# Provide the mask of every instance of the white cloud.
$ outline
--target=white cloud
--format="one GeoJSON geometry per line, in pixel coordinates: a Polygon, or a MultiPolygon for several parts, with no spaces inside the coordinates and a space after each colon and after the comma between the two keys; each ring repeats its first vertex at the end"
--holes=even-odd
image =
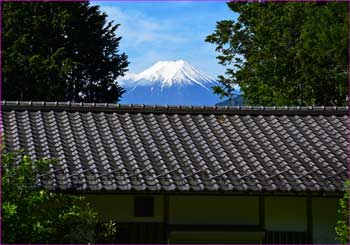
{"type": "Polygon", "coordinates": [[[131,11],[127,13],[123,11],[120,7],[114,6],[101,6],[101,11],[106,12],[108,16],[108,20],[110,21],[114,20],[116,23],[121,24],[117,31],[117,35],[123,36],[122,42],[124,47],[134,47],[146,43],[160,44],[165,43],[169,44],[170,43],[177,44],[185,42],[188,40],[188,37],[181,35],[174,35],[174,33],[170,32],[172,23],[168,21],[162,21],[156,20],[149,16],[147,16],[140,12],[136,11],[131,11]]]}
{"type": "Polygon", "coordinates": [[[138,73],[149,67],[160,60],[172,60],[183,59],[188,61],[196,67],[215,78],[220,74],[224,74],[226,68],[218,64],[216,58],[215,46],[204,41],[206,36],[212,33],[215,29],[216,20],[227,19],[233,14],[228,9],[224,3],[212,3],[208,4],[200,2],[173,2],[165,4],[151,3],[147,2],[140,5],[134,5],[123,2],[101,2],[93,1],[92,4],[100,5],[100,10],[108,15],[107,19],[120,25],[115,34],[122,37],[120,44],[120,52],[124,52],[128,55],[129,67],[129,71],[133,73],[138,73]]]}

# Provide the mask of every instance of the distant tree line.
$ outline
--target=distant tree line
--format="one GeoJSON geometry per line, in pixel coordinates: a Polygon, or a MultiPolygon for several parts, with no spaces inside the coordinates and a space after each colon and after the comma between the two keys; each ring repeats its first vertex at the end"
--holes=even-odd
{"type": "Polygon", "coordinates": [[[117,37],[115,33],[119,25],[106,21],[107,14],[99,12],[99,6],[90,6],[89,2],[67,2],[63,3],[53,2],[2,2],[2,95],[5,100],[65,101],[86,102],[116,102],[120,98],[124,91],[116,82],[117,77],[124,75],[128,67],[127,55],[119,52],[118,48],[121,37],[117,37]]]}
{"type": "Polygon", "coordinates": [[[218,77],[221,86],[214,87],[214,92],[223,96],[231,97],[233,93],[233,84],[239,84],[247,102],[253,105],[299,105],[303,106],[310,105],[345,105],[347,100],[348,58],[349,51],[348,46],[349,29],[348,24],[348,3],[342,2],[289,3],[251,2],[244,3],[230,2],[227,7],[239,14],[237,21],[225,20],[217,22],[216,28],[213,34],[207,36],[206,41],[215,44],[219,63],[227,67],[226,73],[218,77]]]}

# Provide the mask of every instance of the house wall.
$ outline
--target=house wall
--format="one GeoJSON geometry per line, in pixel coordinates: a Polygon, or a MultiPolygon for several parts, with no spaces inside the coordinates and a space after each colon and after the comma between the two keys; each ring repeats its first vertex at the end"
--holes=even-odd
{"type": "Polygon", "coordinates": [[[239,243],[243,244],[244,243],[248,243],[259,244],[263,242],[264,232],[243,232],[213,231],[191,232],[185,231],[171,231],[169,242],[177,244],[186,243],[213,243],[211,244],[219,243],[234,243],[239,243]]]}
{"type": "Polygon", "coordinates": [[[87,200],[97,211],[103,219],[115,219],[121,222],[163,222],[163,210],[164,204],[163,205],[164,197],[159,195],[154,195],[154,217],[134,217],[134,195],[86,195],[87,200]]]}
{"type": "Polygon", "coordinates": [[[306,203],[307,201],[306,197],[265,197],[265,229],[272,231],[307,231],[307,207],[306,203]]]}
{"type": "Polygon", "coordinates": [[[312,212],[313,228],[312,226],[313,234],[313,243],[336,243],[336,234],[334,228],[338,219],[340,218],[337,212],[339,199],[337,198],[312,198],[312,212]]]}
{"type": "Polygon", "coordinates": [[[259,197],[217,196],[200,196],[169,196],[169,224],[220,224],[243,225],[259,225],[259,197]]]}
{"type": "MultiPolygon", "coordinates": [[[[307,217],[308,211],[307,198],[300,196],[287,197],[273,196],[266,196],[261,200],[264,200],[263,205],[259,207],[259,197],[255,196],[225,196],[193,195],[172,195],[168,196],[168,200],[169,206],[165,208],[166,203],[164,195],[153,195],[154,199],[154,217],[134,217],[134,196],[130,194],[128,195],[117,195],[86,195],[87,199],[103,218],[108,219],[115,219],[120,222],[130,223],[134,222],[143,223],[141,222],[160,223],[167,221],[169,225],[206,225],[210,224],[214,225],[253,226],[259,226],[259,218],[263,218],[264,230],[267,232],[308,232],[308,222],[307,217]],[[167,209],[168,217],[164,217],[164,214],[167,209]],[[264,215],[260,215],[260,210],[264,210],[264,215]]],[[[334,243],[336,235],[334,229],[337,219],[338,197],[313,197],[309,209],[311,216],[312,223],[310,227],[312,232],[312,238],[314,243],[334,243]]],[[[172,237],[178,237],[179,242],[182,238],[175,234],[180,234],[186,230],[178,231],[174,230],[172,237]]]]}

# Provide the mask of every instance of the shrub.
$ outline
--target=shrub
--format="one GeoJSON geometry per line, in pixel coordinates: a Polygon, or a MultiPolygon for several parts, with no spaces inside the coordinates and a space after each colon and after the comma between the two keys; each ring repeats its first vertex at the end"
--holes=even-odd
{"type": "Polygon", "coordinates": [[[350,219],[349,212],[349,200],[350,196],[349,192],[350,182],[346,180],[345,187],[345,192],[343,197],[339,201],[339,207],[338,212],[341,216],[341,220],[338,220],[335,229],[337,236],[338,241],[343,244],[348,244],[350,243],[349,234],[350,236],[349,217],[350,219]]]}
{"type": "Polygon", "coordinates": [[[89,205],[83,197],[54,192],[38,187],[36,180],[37,175],[44,173],[48,166],[53,161],[44,159],[33,161],[27,156],[20,152],[14,153],[2,152],[2,159],[2,243],[93,243],[100,240],[107,242],[116,242],[110,240],[115,238],[116,234],[115,226],[109,225],[99,221],[98,215],[89,205]]]}

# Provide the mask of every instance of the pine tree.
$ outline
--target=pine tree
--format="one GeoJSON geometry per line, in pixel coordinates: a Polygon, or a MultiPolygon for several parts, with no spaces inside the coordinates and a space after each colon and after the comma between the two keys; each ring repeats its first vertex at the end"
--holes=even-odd
{"type": "Polygon", "coordinates": [[[55,3],[2,2],[3,19],[3,33],[2,37],[3,51],[2,56],[3,60],[2,87],[3,98],[7,100],[30,100],[92,102],[116,102],[120,98],[124,91],[115,81],[126,72],[128,64],[127,57],[124,53],[120,54],[118,48],[121,37],[117,37],[115,33],[119,25],[111,22],[107,23],[105,13],[101,13],[98,6],[90,6],[88,2],[55,3]]]}

